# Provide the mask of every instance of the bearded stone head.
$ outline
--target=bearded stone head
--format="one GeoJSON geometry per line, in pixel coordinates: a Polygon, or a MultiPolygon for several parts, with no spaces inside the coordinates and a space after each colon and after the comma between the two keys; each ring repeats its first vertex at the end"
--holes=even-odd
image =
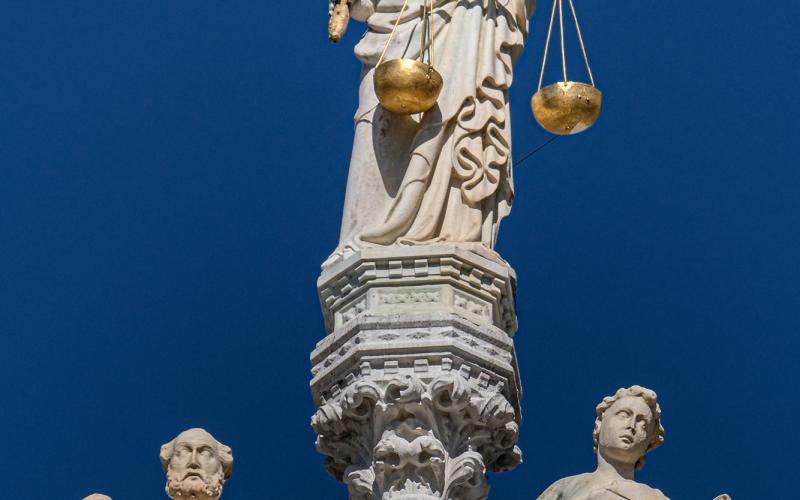
{"type": "Polygon", "coordinates": [[[183,432],[174,439],[161,447],[160,458],[163,469],[167,477],[166,492],[169,497],[176,500],[216,500],[221,496],[224,483],[228,480],[232,472],[233,458],[231,448],[217,441],[213,436],[203,429],[195,428],[183,432]]]}

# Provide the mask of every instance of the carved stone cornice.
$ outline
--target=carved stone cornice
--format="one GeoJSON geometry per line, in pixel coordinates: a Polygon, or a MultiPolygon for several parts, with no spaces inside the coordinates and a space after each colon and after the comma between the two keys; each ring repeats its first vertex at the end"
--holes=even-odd
{"type": "Polygon", "coordinates": [[[419,315],[362,316],[351,321],[318,343],[311,356],[313,378],[311,382],[312,394],[317,405],[343,389],[360,376],[381,377],[398,373],[406,368],[418,373],[432,373],[438,370],[450,370],[455,362],[459,369],[475,372],[483,385],[500,385],[515,409],[519,409],[519,387],[513,341],[505,333],[494,327],[481,327],[451,313],[428,313],[419,315]]]}
{"type": "Polygon", "coordinates": [[[318,280],[318,289],[326,327],[329,333],[361,314],[414,314],[419,312],[444,311],[459,315],[480,324],[492,324],[513,336],[517,327],[515,309],[515,272],[497,253],[477,244],[442,244],[405,247],[372,247],[366,248],[325,269],[318,280]]]}

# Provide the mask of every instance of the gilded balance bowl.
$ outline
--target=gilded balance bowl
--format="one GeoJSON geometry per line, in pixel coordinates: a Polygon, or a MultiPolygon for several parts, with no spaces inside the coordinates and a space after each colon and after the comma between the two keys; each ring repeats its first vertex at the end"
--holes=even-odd
{"type": "Polygon", "coordinates": [[[374,86],[377,97],[384,108],[395,113],[404,114],[411,114],[423,112],[432,108],[435,104],[443,85],[443,80],[440,74],[431,66],[420,61],[408,59],[394,59],[382,63],[375,69],[374,78],[374,86]]]}
{"type": "Polygon", "coordinates": [[[540,89],[532,96],[531,104],[534,116],[538,123],[547,130],[555,134],[562,135],[576,134],[585,130],[593,125],[600,114],[602,103],[602,92],[595,87],[584,83],[568,81],[569,82],[558,82],[540,89]]]}

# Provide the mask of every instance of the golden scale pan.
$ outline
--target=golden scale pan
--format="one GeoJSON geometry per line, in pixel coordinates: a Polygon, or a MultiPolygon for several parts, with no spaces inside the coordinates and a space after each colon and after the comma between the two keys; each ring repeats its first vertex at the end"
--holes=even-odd
{"type": "MultiPolygon", "coordinates": [[[[554,134],[567,135],[579,133],[592,126],[598,118],[602,104],[602,92],[595,86],[573,1],[568,0],[575,24],[578,37],[591,84],[567,80],[567,75],[564,39],[563,6],[562,0],[554,0],[550,20],[537,92],[532,97],[531,104],[534,117],[541,126],[554,134]],[[557,9],[559,16],[563,80],[541,88],[557,9]]],[[[408,115],[427,111],[435,105],[443,85],[442,76],[435,70],[434,35],[432,24],[433,0],[423,0],[420,53],[417,59],[394,59],[384,62],[384,57],[408,4],[405,0],[392,31],[376,66],[374,74],[374,86],[377,97],[383,107],[391,112],[408,115]],[[429,63],[424,61],[426,46],[429,63]]],[[[349,19],[349,0],[337,0],[332,10],[329,25],[329,37],[334,43],[339,41],[345,30],[349,19]]]]}
{"type": "Polygon", "coordinates": [[[532,97],[531,104],[534,117],[541,126],[554,134],[567,135],[579,133],[592,126],[599,116],[602,105],[602,93],[595,85],[575,9],[572,0],[568,0],[575,24],[578,37],[591,84],[569,81],[567,75],[564,36],[563,9],[562,0],[554,0],[537,91],[532,97]],[[542,88],[542,84],[555,17],[556,7],[558,7],[559,15],[563,81],[557,82],[542,88]]]}
{"type": "Polygon", "coordinates": [[[434,33],[432,23],[433,0],[424,0],[422,5],[420,50],[418,59],[394,59],[384,62],[384,57],[409,1],[405,0],[392,31],[376,66],[373,78],[376,96],[384,108],[395,113],[404,114],[413,114],[427,111],[434,106],[443,86],[443,78],[433,67],[435,59],[434,48],[434,33]],[[425,49],[427,45],[429,63],[424,62],[425,49]]]}

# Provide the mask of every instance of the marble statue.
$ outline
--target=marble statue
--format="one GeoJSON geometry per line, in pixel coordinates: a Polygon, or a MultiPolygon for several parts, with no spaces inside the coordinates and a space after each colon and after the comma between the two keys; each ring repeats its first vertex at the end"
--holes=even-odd
{"type": "Polygon", "coordinates": [[[181,433],[174,439],[161,447],[160,458],[163,469],[167,476],[166,493],[172,499],[216,500],[221,496],[224,484],[230,477],[232,471],[233,459],[231,448],[217,441],[213,436],[203,429],[195,428],[181,433]]]}
{"type": "MultiPolygon", "coordinates": [[[[494,249],[500,220],[509,213],[513,195],[508,91],[512,81],[513,65],[522,51],[528,30],[528,19],[534,10],[535,0],[434,0],[433,18],[435,67],[444,79],[444,86],[436,105],[425,113],[409,116],[390,113],[379,105],[373,86],[373,72],[405,0],[353,0],[350,4],[352,18],[365,22],[369,28],[354,49],[362,64],[358,107],[355,117],[355,131],[339,243],[323,268],[366,247],[447,242],[471,243],[494,249]]],[[[384,59],[417,58],[420,52],[422,7],[424,0],[410,0],[384,59]]]]}
{"type": "Polygon", "coordinates": [[[83,500],[112,500],[111,498],[105,495],[101,494],[97,494],[95,493],[84,498],[83,500]]]}
{"type": "Polygon", "coordinates": [[[616,500],[625,499],[648,500],[663,500],[667,498],[662,492],[634,480],[634,472],[644,466],[646,453],[664,442],[664,430],[661,424],[661,413],[656,394],[651,390],[635,385],[627,389],[621,388],[612,396],[604,398],[596,409],[596,420],[593,434],[598,463],[598,467],[594,472],[567,477],[554,483],[540,496],[538,500],[616,500]]]}

